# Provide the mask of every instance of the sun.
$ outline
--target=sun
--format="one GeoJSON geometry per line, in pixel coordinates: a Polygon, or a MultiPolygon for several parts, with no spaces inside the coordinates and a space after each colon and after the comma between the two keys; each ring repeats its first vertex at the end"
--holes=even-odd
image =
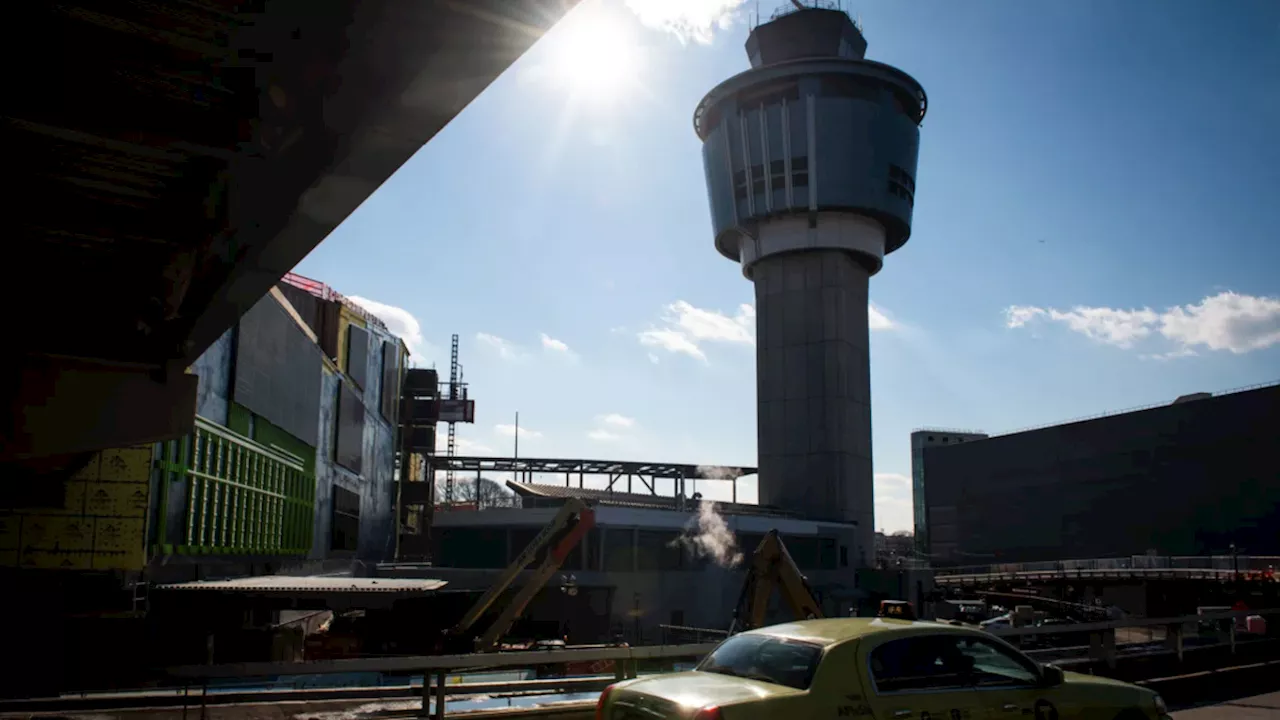
{"type": "Polygon", "coordinates": [[[588,0],[558,27],[554,36],[546,38],[551,46],[551,71],[554,79],[575,97],[596,104],[612,104],[623,99],[636,88],[642,68],[641,58],[634,29],[597,1],[588,0]]]}

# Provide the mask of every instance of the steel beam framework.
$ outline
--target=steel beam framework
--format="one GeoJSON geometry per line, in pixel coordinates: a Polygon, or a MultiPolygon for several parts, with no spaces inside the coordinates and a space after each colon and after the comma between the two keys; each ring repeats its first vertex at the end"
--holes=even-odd
{"type": "Polygon", "coordinates": [[[664,463],[577,459],[502,458],[495,457],[456,457],[437,458],[436,469],[448,472],[501,473],[514,473],[520,482],[531,483],[534,474],[564,474],[566,487],[571,487],[572,479],[576,474],[579,488],[583,488],[586,475],[609,477],[606,490],[613,491],[619,482],[626,480],[626,492],[632,493],[633,480],[638,479],[650,495],[656,495],[656,479],[670,479],[676,481],[678,487],[683,491],[683,481],[691,480],[731,481],[757,472],[755,467],[717,466],[664,463]]]}

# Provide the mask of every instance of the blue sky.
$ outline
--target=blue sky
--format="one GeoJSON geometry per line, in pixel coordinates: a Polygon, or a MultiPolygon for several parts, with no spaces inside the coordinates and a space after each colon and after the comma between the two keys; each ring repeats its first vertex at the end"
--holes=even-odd
{"type": "MultiPolygon", "coordinates": [[[[922,82],[931,100],[922,132],[913,236],[871,282],[871,303],[883,321],[871,339],[877,527],[893,531],[910,527],[908,432],[921,425],[1000,431],[1280,379],[1280,6],[1268,0],[1213,3],[1186,0],[925,2],[876,0],[856,4],[873,59],[898,66],[922,82]]],[[[449,335],[460,334],[465,377],[477,402],[477,424],[459,429],[464,454],[510,455],[514,413],[521,412],[520,455],[754,465],[755,431],[752,285],[713,249],[699,144],[692,130],[691,112],[707,89],[745,68],[746,14],[756,3],[731,0],[586,0],[403,167],[297,268],[362,301],[403,333],[421,364],[447,370],[449,335]]],[[[706,485],[704,495],[727,498],[730,488],[706,485]]],[[[754,499],[754,480],[741,483],[739,496],[754,499]]],[[[766,14],[783,2],[760,0],[766,14]]]]}

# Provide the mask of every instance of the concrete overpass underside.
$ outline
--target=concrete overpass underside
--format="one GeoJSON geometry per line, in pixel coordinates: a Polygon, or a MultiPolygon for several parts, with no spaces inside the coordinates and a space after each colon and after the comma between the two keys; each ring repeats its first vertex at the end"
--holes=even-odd
{"type": "Polygon", "coordinates": [[[78,457],[92,450],[175,438],[191,430],[196,379],[184,372],[191,362],[565,13],[577,0],[182,0],[173,2],[70,0],[56,3],[17,3],[7,8],[5,144],[9,178],[4,204],[8,257],[0,265],[0,292],[13,319],[0,372],[0,394],[10,412],[0,416],[0,459],[8,474],[73,472],[78,457]]]}

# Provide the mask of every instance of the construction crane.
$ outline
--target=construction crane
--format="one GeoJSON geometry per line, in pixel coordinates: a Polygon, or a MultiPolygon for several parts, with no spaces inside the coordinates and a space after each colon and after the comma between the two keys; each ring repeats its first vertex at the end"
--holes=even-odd
{"type": "Polygon", "coordinates": [[[535,596],[559,570],[569,553],[595,524],[595,511],[579,498],[569,498],[552,520],[502,573],[481,597],[470,608],[453,628],[446,632],[446,651],[460,650],[486,652],[496,649],[501,639],[535,596]],[[472,626],[493,606],[501,595],[516,579],[521,572],[540,556],[541,560],[528,579],[495,621],[475,639],[474,647],[465,647],[465,639],[472,626]]]}
{"type": "Polygon", "coordinates": [[[765,536],[751,556],[747,575],[735,609],[729,631],[729,635],[764,626],[769,601],[775,587],[780,587],[783,599],[796,619],[811,619],[822,618],[823,614],[805,578],[794,562],[776,530],[771,530],[765,536]]]}

